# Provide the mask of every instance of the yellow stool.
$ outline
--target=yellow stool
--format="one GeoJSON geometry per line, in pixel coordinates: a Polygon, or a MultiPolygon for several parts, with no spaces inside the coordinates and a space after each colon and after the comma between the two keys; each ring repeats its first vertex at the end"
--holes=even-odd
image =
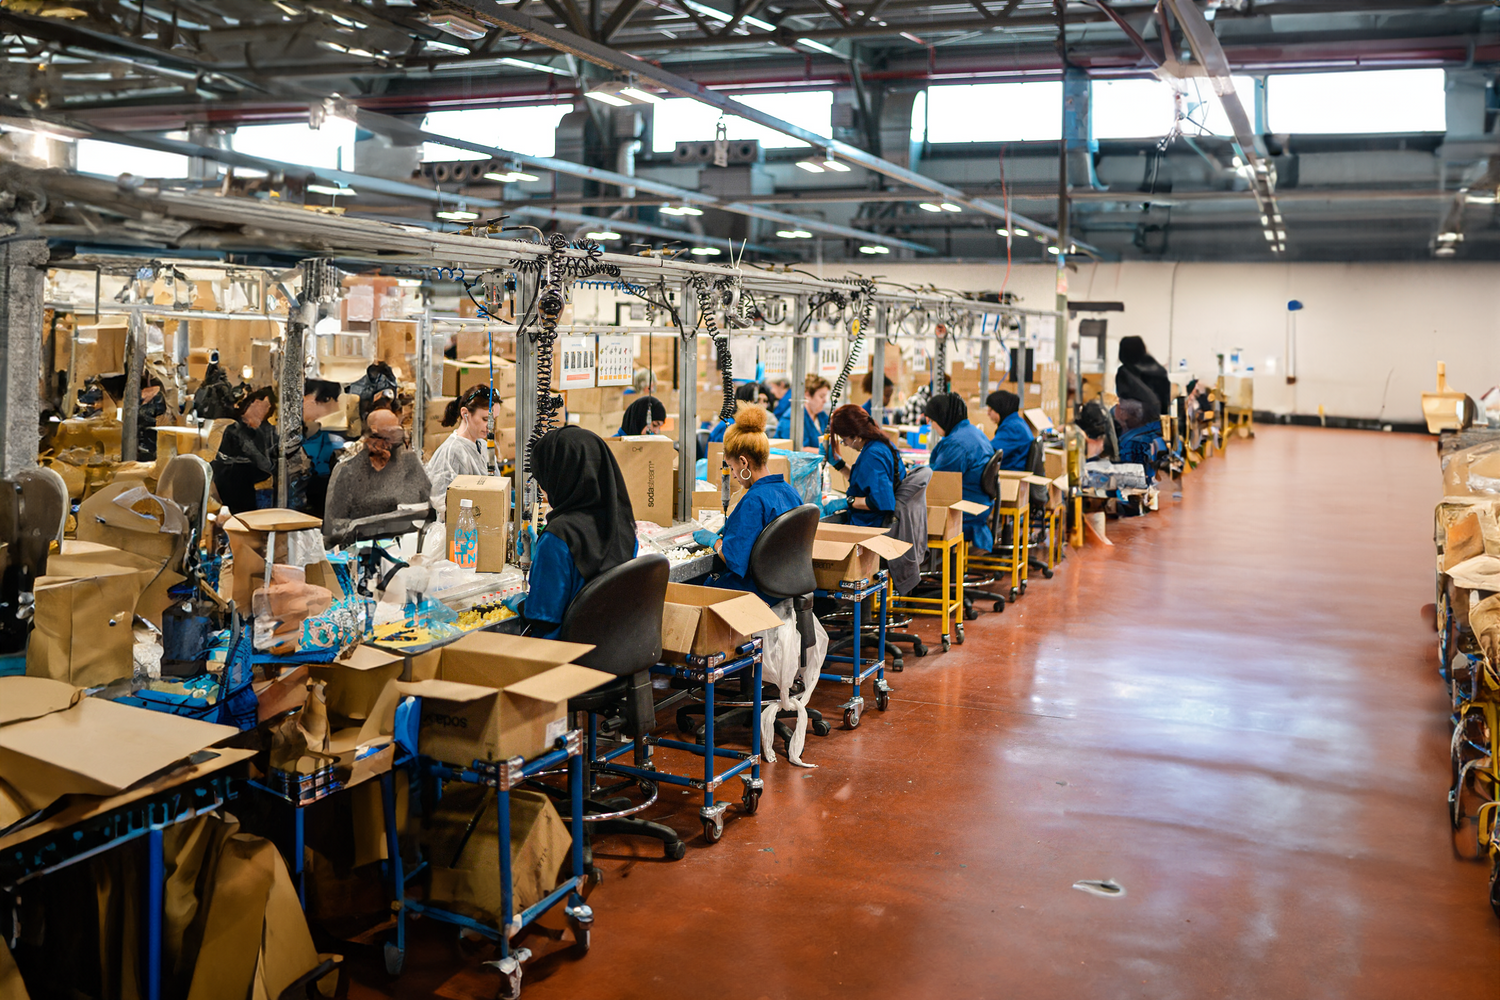
{"type": "Polygon", "coordinates": [[[896,595],[892,589],[888,595],[891,612],[902,611],[912,614],[940,616],[942,620],[942,647],[945,652],[950,649],[952,640],[963,644],[963,590],[967,559],[967,543],[960,533],[952,539],[928,539],[928,550],[941,552],[942,562],[940,595],[936,597],[916,597],[896,595]]]}
{"type": "MultiPolygon", "coordinates": [[[[1000,579],[1003,591],[1008,581],[1008,599],[1013,602],[1025,592],[1029,569],[1028,565],[1029,547],[1029,494],[1024,490],[1017,506],[999,506],[993,522],[994,533],[999,537],[1008,523],[1011,527],[1011,543],[1002,550],[981,554],[971,554],[966,562],[970,568],[995,573],[1000,579]]],[[[996,599],[994,610],[1002,612],[1006,598],[1002,597],[996,599]]]]}

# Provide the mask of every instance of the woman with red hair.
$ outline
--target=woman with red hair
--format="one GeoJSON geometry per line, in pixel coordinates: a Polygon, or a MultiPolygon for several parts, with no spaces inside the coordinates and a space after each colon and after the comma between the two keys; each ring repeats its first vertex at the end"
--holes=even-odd
{"type": "Polygon", "coordinates": [[[881,528],[896,511],[895,488],[905,475],[903,462],[892,441],[860,405],[847,404],[837,408],[829,421],[834,468],[845,469],[841,448],[852,448],[858,455],[848,473],[849,483],[846,494],[850,525],[881,528]]]}

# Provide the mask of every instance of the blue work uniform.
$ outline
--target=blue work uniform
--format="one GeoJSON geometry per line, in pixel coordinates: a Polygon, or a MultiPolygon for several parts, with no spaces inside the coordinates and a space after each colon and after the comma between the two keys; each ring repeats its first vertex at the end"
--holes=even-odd
{"type": "Polygon", "coordinates": [[[708,442],[723,442],[725,433],[732,422],[720,419],[712,428],[709,434],[708,442]]]}
{"type": "Polygon", "coordinates": [[[850,470],[846,497],[850,500],[865,498],[871,510],[859,510],[852,507],[848,510],[850,525],[864,527],[883,527],[887,518],[895,511],[894,487],[904,478],[904,466],[896,451],[878,442],[867,442],[850,470]]]}
{"type": "MultiPolygon", "coordinates": [[[[819,438],[826,432],[829,420],[828,412],[822,412],[818,414],[816,420],[808,414],[805,407],[802,408],[803,427],[802,447],[817,447],[819,438]]],[[[780,418],[777,428],[776,436],[780,439],[791,439],[791,414],[789,412],[780,418]]]]}
{"type": "Polygon", "coordinates": [[[555,534],[543,532],[536,542],[528,584],[525,612],[527,618],[543,628],[551,626],[546,632],[536,633],[540,638],[556,638],[561,631],[561,623],[569,605],[586,583],[576,566],[569,545],[555,534]]]}
{"type": "MultiPolygon", "coordinates": [[[[892,408],[884,407],[882,415],[881,424],[890,424],[892,421],[892,408]]],[[[872,409],[873,399],[866,401],[862,407],[873,419],[873,407],[872,409]]]]}
{"type": "Polygon", "coordinates": [[[1159,431],[1159,423],[1154,422],[1132,429],[1119,437],[1119,451],[1121,463],[1138,463],[1143,465],[1148,485],[1154,482],[1155,468],[1155,460],[1160,453],[1166,450],[1167,446],[1159,431]]]}
{"type": "Polygon", "coordinates": [[[781,599],[765,594],[752,584],[749,577],[751,552],[757,539],[766,526],[777,517],[803,504],[802,498],[785,480],[781,474],[769,474],[752,484],[726,519],[722,535],[721,555],[728,570],[708,580],[710,586],[755,593],[770,606],[781,599]]]}
{"type": "Polygon", "coordinates": [[[1031,448],[1035,438],[1033,433],[1022,415],[1018,412],[1009,415],[1001,421],[991,442],[993,450],[1003,453],[1001,468],[1008,471],[1028,471],[1031,448]]]}
{"type": "Polygon", "coordinates": [[[980,430],[966,419],[957,423],[949,434],[944,435],[931,452],[929,463],[933,471],[956,471],[963,475],[963,499],[986,506],[986,510],[979,514],[964,514],[964,535],[974,547],[985,553],[993,551],[993,535],[989,525],[991,498],[986,495],[982,486],[982,473],[995,450],[980,430]]]}
{"type": "Polygon", "coordinates": [[[786,416],[790,411],[793,400],[793,391],[790,388],[775,404],[772,411],[773,415],[779,420],[786,416]]]}

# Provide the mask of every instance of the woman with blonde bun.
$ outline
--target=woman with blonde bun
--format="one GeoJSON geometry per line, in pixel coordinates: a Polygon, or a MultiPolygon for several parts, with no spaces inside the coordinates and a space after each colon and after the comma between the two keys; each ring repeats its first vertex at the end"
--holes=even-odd
{"type": "Polygon", "coordinates": [[[763,529],[778,516],[803,504],[802,499],[780,474],[768,474],[767,467],[770,455],[769,439],[765,431],[769,415],[760,405],[742,406],[724,436],[724,455],[732,477],[746,490],[725,522],[721,537],[701,529],[693,535],[700,544],[714,549],[724,561],[728,571],[709,578],[708,585],[756,593],[771,605],[777,600],[761,592],[749,581],[749,560],[754,543],[763,529]]]}

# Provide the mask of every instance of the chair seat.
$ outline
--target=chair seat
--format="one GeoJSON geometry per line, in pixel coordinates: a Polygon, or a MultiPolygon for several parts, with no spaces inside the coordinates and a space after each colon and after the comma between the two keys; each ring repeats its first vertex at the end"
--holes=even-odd
{"type": "Polygon", "coordinates": [[[568,712],[592,712],[596,713],[600,710],[620,703],[626,695],[631,678],[627,676],[621,676],[585,693],[570,699],[568,703],[568,712]]]}

